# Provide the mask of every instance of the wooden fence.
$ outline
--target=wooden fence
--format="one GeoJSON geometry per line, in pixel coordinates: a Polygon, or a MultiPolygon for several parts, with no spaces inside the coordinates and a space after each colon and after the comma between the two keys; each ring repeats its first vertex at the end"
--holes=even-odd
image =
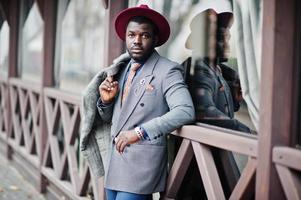
{"type": "MultiPolygon", "coordinates": [[[[94,193],[96,199],[102,199],[105,194],[99,192],[97,184],[91,177],[89,168],[79,152],[79,133],[81,117],[80,106],[81,100],[79,96],[73,95],[51,88],[41,88],[33,84],[17,78],[4,79],[0,77],[0,139],[5,148],[1,148],[2,151],[13,152],[12,156],[6,155],[14,161],[21,158],[27,162],[17,162],[19,167],[26,168],[31,164],[30,174],[35,177],[43,177],[37,180],[38,188],[46,188],[46,193],[55,193],[53,187],[68,199],[87,199],[94,193]],[[42,119],[46,121],[46,137],[43,137],[41,126],[42,119]],[[41,111],[43,106],[45,111],[42,116],[41,111]]],[[[249,156],[248,162],[230,195],[229,199],[253,199],[255,192],[258,146],[258,137],[203,124],[185,126],[171,134],[183,139],[168,176],[168,181],[164,199],[176,199],[177,194],[192,157],[195,156],[201,177],[208,199],[226,199],[226,198],[212,153],[212,147],[230,151],[249,156]]],[[[301,199],[301,183],[300,178],[301,164],[301,154],[300,150],[287,147],[278,147],[273,148],[273,161],[275,165],[287,199],[301,199]]]]}

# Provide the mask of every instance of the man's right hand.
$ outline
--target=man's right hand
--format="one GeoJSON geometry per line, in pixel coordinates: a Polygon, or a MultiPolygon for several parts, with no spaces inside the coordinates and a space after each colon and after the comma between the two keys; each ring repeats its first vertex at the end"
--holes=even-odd
{"type": "Polygon", "coordinates": [[[112,102],[118,91],[118,83],[117,81],[113,81],[113,77],[112,76],[108,76],[101,84],[99,87],[100,98],[101,98],[102,103],[107,104],[112,102]]]}

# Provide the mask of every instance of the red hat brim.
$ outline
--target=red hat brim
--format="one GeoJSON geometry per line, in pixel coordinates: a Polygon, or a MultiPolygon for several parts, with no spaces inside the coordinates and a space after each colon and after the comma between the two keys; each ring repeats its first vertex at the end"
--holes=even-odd
{"type": "Polygon", "coordinates": [[[168,39],[170,34],[170,27],[168,21],[159,13],[151,9],[144,5],[139,6],[141,7],[134,7],[126,9],[119,13],[116,18],[115,23],[115,29],[118,36],[121,40],[125,41],[125,39],[126,29],[129,21],[132,17],[141,16],[145,17],[149,19],[157,26],[158,30],[158,42],[156,46],[160,46],[165,43],[168,39]]]}

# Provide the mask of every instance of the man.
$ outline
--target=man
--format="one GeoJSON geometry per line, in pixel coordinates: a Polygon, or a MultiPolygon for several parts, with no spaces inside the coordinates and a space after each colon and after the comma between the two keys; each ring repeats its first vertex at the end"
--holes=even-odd
{"type": "MultiPolygon", "coordinates": [[[[115,27],[117,34],[126,44],[128,55],[124,55],[116,61],[114,65],[107,69],[105,73],[98,74],[89,85],[85,94],[89,94],[97,83],[101,82],[99,89],[99,96],[97,107],[101,122],[111,123],[110,136],[107,157],[108,161],[105,165],[105,187],[108,200],[133,199],[147,199],[152,193],[164,191],[165,187],[167,168],[166,135],[176,129],[194,120],[194,107],[186,85],[183,79],[183,70],[180,65],[160,56],[154,48],[167,42],[170,32],[169,24],[163,16],[145,5],[127,9],[121,12],[116,18],[115,27]]],[[[89,138],[89,134],[93,128],[87,125],[88,121],[84,114],[84,123],[82,141],[82,150],[88,159],[91,167],[97,176],[102,176],[102,159],[95,149],[91,150],[89,142],[95,146],[95,140],[89,138]],[[96,153],[95,160],[91,159],[93,153],[96,153]],[[101,165],[97,170],[97,163],[101,165]]],[[[103,150],[105,133],[101,131],[96,131],[95,136],[100,149],[103,150]]],[[[94,120],[97,118],[91,114],[87,117],[94,120]]],[[[84,98],[84,106],[91,101],[84,98]]]]}

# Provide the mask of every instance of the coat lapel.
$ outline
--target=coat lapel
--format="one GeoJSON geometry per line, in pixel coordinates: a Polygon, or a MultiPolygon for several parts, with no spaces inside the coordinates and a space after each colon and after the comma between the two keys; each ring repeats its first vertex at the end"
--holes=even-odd
{"type": "MultiPolygon", "coordinates": [[[[145,91],[146,86],[151,82],[154,76],[153,75],[153,70],[160,56],[159,55],[155,50],[154,52],[146,62],[143,66],[143,67],[139,73],[135,78],[133,82],[129,93],[127,98],[122,106],[120,113],[118,118],[116,129],[113,133],[116,137],[118,135],[120,131],[124,126],[129,118],[132,114],[138,103],[143,95],[145,91]]],[[[121,101],[121,95],[120,94],[118,98],[119,104],[121,101]]]]}

